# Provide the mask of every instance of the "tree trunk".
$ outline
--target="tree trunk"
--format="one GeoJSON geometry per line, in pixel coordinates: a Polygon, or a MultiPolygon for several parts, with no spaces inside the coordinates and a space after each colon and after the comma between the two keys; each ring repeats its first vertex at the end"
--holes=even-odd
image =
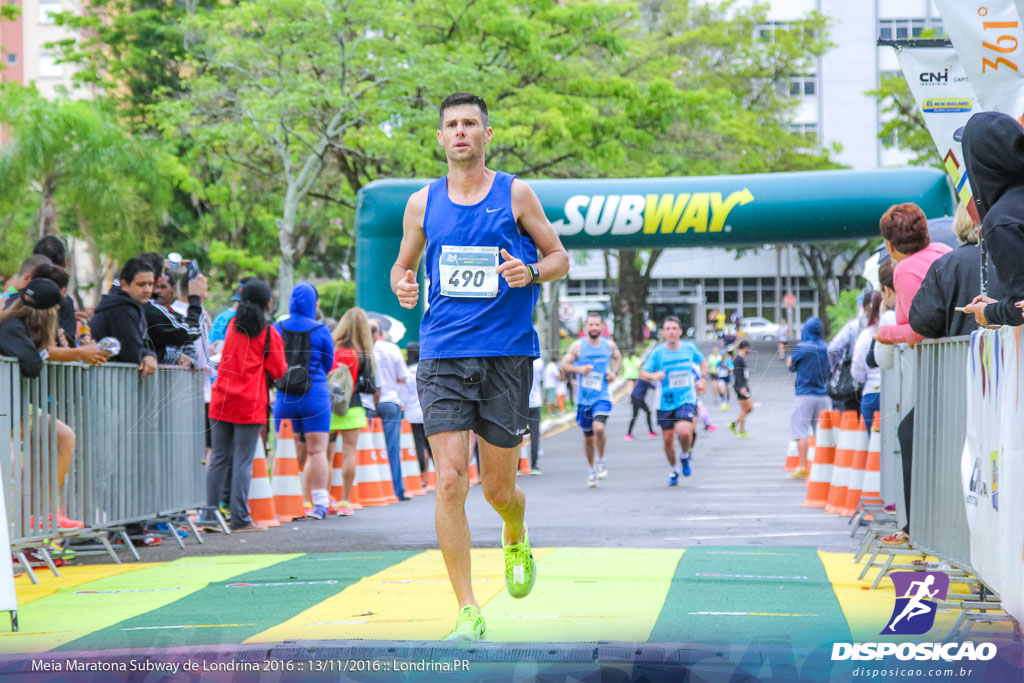
{"type": "Polygon", "coordinates": [[[644,340],[643,335],[647,305],[646,298],[649,288],[654,265],[662,253],[661,249],[651,250],[645,264],[637,250],[625,249],[618,251],[618,287],[614,297],[613,311],[617,317],[615,341],[623,350],[631,350],[642,344],[644,340]]]}
{"type": "MultiPolygon", "coordinates": [[[[104,286],[106,271],[101,256],[100,249],[82,212],[78,210],[77,216],[80,232],[87,245],[92,267],[92,279],[93,289],[91,306],[95,307],[99,302],[104,292],[104,286]]],[[[78,299],[81,304],[85,303],[79,294],[78,299]]]]}
{"type": "Polygon", "coordinates": [[[297,190],[293,182],[289,182],[284,201],[283,216],[278,222],[279,232],[279,242],[281,257],[276,287],[278,292],[277,311],[281,314],[288,312],[291,292],[294,286],[294,263],[296,251],[295,240],[295,229],[299,200],[297,190]]]}
{"type": "Polygon", "coordinates": [[[58,235],[58,221],[57,212],[54,199],[54,179],[49,177],[44,180],[42,188],[40,206],[38,214],[38,239],[48,235],[58,235]]]}

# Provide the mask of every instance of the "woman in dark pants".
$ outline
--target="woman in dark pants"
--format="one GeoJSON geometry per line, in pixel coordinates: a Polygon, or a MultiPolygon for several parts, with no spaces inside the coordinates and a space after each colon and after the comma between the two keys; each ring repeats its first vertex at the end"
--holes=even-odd
{"type": "Polygon", "coordinates": [[[271,307],[271,290],[263,281],[253,279],[243,287],[241,304],[227,331],[217,378],[213,386],[210,407],[212,446],[211,458],[207,473],[207,504],[212,508],[220,503],[226,479],[230,476],[231,527],[233,531],[264,531],[266,526],[253,523],[249,513],[248,500],[252,463],[259,434],[267,418],[268,388],[266,378],[279,379],[286,370],[283,343],[280,334],[267,323],[265,316],[271,307]]]}

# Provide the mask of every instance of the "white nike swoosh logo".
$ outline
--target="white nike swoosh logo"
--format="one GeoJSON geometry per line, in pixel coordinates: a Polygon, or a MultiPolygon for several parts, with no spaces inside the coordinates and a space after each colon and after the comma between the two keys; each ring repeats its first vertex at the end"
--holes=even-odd
{"type": "Polygon", "coordinates": [[[486,214],[487,213],[492,213],[500,210],[500,208],[496,208],[492,209],[490,208],[485,209],[486,214]]]}

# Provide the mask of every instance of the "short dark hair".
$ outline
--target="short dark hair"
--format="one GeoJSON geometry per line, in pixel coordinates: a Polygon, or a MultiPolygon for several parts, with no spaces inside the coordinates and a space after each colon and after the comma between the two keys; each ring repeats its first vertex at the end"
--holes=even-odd
{"type": "Polygon", "coordinates": [[[27,275],[33,272],[39,265],[51,265],[52,261],[47,256],[39,254],[35,254],[28,257],[22,262],[19,274],[22,275],[27,275]]]}
{"type": "Polygon", "coordinates": [[[895,263],[892,259],[888,259],[879,265],[878,277],[880,286],[894,289],[894,275],[895,263]]]}
{"type": "Polygon", "coordinates": [[[603,317],[601,313],[597,311],[589,311],[587,315],[587,318],[595,317],[602,320],[603,322],[603,317]]]}
{"type": "Polygon", "coordinates": [[[475,94],[458,92],[450,95],[442,102],[439,108],[439,128],[443,127],[444,121],[444,114],[447,108],[455,106],[468,104],[477,106],[481,112],[484,126],[488,126],[488,111],[487,106],[483,98],[475,94]]]}
{"type": "Polygon", "coordinates": [[[136,276],[140,273],[148,272],[157,275],[152,264],[140,257],[136,257],[130,259],[125,263],[120,272],[119,279],[123,282],[131,284],[136,276]]]}
{"type": "Polygon", "coordinates": [[[738,345],[738,350],[741,350],[750,347],[750,343],[746,340],[741,340],[738,345]]]}
{"type": "Polygon", "coordinates": [[[662,327],[669,322],[673,322],[682,329],[681,321],[678,317],[670,315],[666,317],[663,321],[662,327]]]}
{"type": "Polygon", "coordinates": [[[156,252],[144,252],[137,257],[150,264],[150,268],[156,278],[166,270],[164,257],[160,254],[156,252]]]}
{"type": "Polygon", "coordinates": [[[930,239],[926,216],[919,206],[912,203],[895,204],[887,210],[880,220],[880,230],[882,237],[888,241],[893,248],[902,253],[908,255],[916,253],[929,245],[930,239]]]}
{"type": "Polygon", "coordinates": [[[32,272],[31,279],[42,278],[49,279],[55,282],[61,289],[65,288],[69,285],[70,279],[69,273],[62,267],[48,263],[44,263],[36,267],[32,272]]]}
{"type": "Polygon", "coordinates": [[[36,242],[33,249],[33,254],[47,256],[54,265],[63,267],[67,259],[67,249],[64,241],[54,235],[46,235],[36,242]]]}

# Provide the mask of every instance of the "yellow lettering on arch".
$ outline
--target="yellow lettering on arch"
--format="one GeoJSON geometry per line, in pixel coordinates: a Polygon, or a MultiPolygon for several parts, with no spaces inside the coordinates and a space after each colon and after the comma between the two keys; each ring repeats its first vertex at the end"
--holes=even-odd
{"type": "Polygon", "coordinates": [[[754,197],[747,187],[739,191],[731,193],[723,203],[720,193],[711,193],[711,221],[709,227],[709,231],[714,232],[722,231],[730,212],[738,205],[742,206],[754,201],[754,197]]]}
{"type": "Polygon", "coordinates": [[[673,232],[676,225],[690,196],[687,192],[678,195],[666,194],[661,195],[649,194],[646,197],[643,232],[645,234],[652,234],[659,231],[664,234],[673,232]]]}
{"type": "Polygon", "coordinates": [[[709,206],[709,193],[694,193],[691,198],[685,212],[676,227],[676,232],[685,232],[692,229],[696,232],[706,232],[708,228],[709,206]]]}

